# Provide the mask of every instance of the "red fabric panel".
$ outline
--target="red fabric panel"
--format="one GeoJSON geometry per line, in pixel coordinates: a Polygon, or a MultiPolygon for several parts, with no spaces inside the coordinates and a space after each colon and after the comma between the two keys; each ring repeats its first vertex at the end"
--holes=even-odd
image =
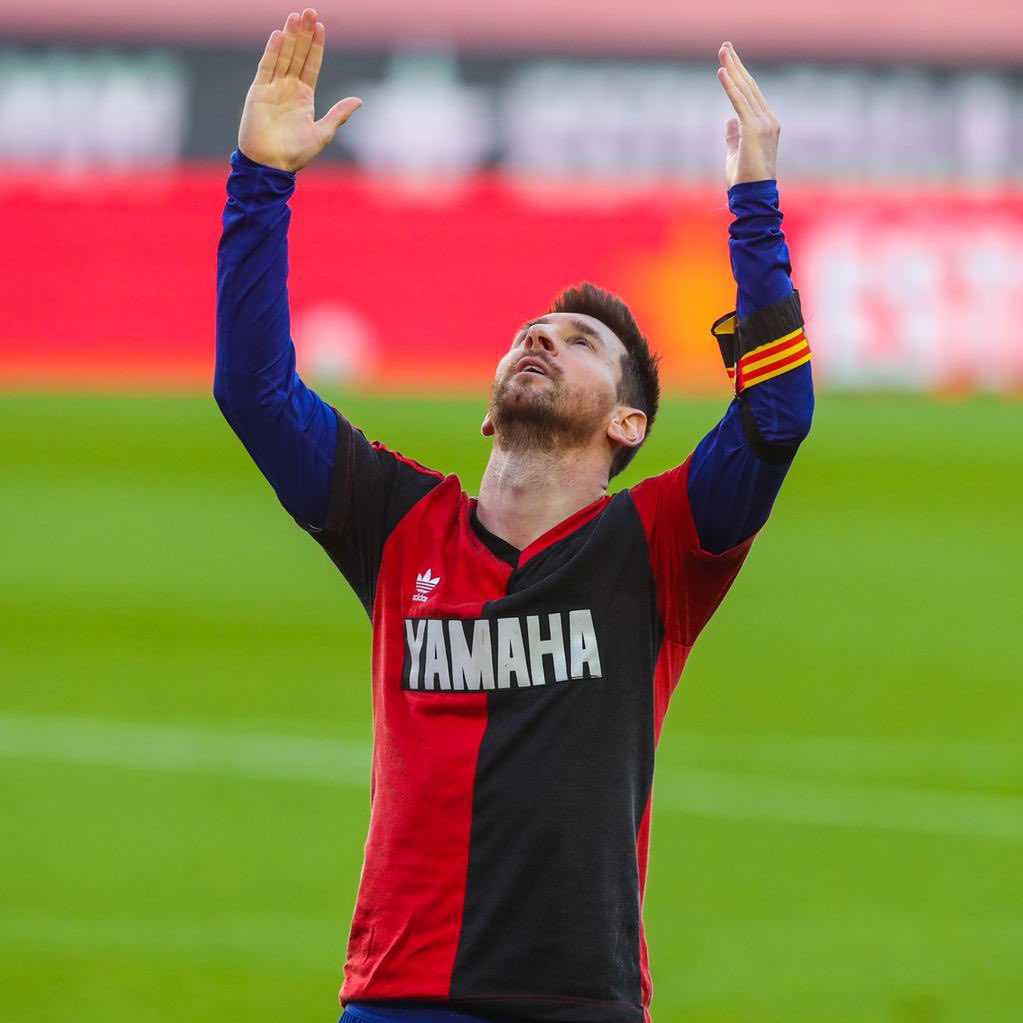
{"type": "Polygon", "coordinates": [[[363,873],[350,938],[342,1001],[411,996],[447,998],[460,933],[468,861],[474,779],[478,752],[488,718],[486,693],[416,693],[401,689],[405,647],[404,619],[435,616],[433,596],[442,597],[446,617],[456,605],[459,617],[480,617],[484,601],[503,595],[512,568],[496,558],[483,559],[467,553],[483,548],[470,527],[468,502],[456,477],[449,477],[408,512],[386,543],[378,581],[374,620],[373,694],[374,710],[374,757],[371,792],[372,812],[363,873]],[[416,575],[428,569],[441,580],[428,602],[414,602],[416,575]]]}
{"type": "MultiPolygon", "coordinates": [[[[652,792],[639,828],[637,839],[637,858],[639,871],[641,903],[644,898],[649,854],[649,843],[652,796],[652,792]]],[[[641,916],[640,937],[640,964],[643,1008],[645,1023],[650,1023],[650,1006],[653,990],[649,964],[648,950],[643,922],[641,916]]]]}
{"type": "MultiPolygon", "coordinates": [[[[655,667],[654,684],[654,730],[655,744],[659,742],[670,699],[684,668],[691,648],[673,641],[666,635],[655,667]]],[[[637,858],[639,873],[641,901],[645,898],[649,856],[651,818],[654,794],[652,789],[637,835],[637,858]]],[[[651,1023],[650,1006],[653,990],[645,928],[641,917],[640,940],[640,965],[645,1023],[651,1023]]],[[[665,603],[660,605],[661,595],[664,591],[657,567],[657,556],[652,545],[651,552],[658,590],[659,610],[663,616],[668,611],[668,595],[665,593],[665,603]]],[[[651,522],[654,510],[646,500],[648,495],[644,492],[639,496],[643,505],[640,510],[649,541],[652,532],[646,523],[651,522]]]]}
{"type": "Polygon", "coordinates": [[[738,572],[753,542],[753,538],[717,556],[704,551],[700,546],[688,499],[687,480],[690,458],[683,464],[660,475],[644,480],[630,490],[647,535],[658,596],[658,609],[665,627],[665,644],[673,643],[687,648],[679,663],[680,670],[691,646],[723,598],[738,572]]]}

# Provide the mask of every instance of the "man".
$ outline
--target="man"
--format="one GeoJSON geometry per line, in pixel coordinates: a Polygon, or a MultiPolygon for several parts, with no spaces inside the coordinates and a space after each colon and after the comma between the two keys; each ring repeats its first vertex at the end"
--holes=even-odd
{"type": "Polygon", "coordinates": [[[244,108],[228,191],[218,269],[216,400],[287,510],[322,545],[361,600],[373,624],[374,743],[371,823],[341,994],[346,1019],[379,1021],[503,1019],[635,1023],[648,1018],[651,989],[641,920],[655,747],[671,693],[696,637],[727,591],[767,515],[813,412],[809,359],[774,184],[778,122],[728,42],[720,49],[718,77],[736,112],[726,130],[732,264],[739,287],[737,310],[713,325],[736,395],[723,419],[681,466],[609,497],[608,480],[629,462],[653,424],[658,402],[656,361],[623,301],[589,284],[570,289],[519,330],[498,366],[483,431],[494,443],[477,499],[465,495],[459,482],[370,442],[298,379],[289,331],[286,239],[295,174],[322,150],[361,102],[345,98],[314,121],[313,93],[324,50],[324,27],[308,9],[271,35],[244,108]]]}

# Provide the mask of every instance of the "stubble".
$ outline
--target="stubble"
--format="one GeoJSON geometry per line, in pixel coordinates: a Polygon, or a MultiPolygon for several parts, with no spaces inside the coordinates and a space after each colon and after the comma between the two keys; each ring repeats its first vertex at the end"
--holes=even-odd
{"type": "Polygon", "coordinates": [[[493,387],[489,407],[496,437],[504,450],[515,453],[550,452],[583,448],[591,444],[596,433],[603,432],[612,404],[595,394],[570,394],[566,388],[561,371],[549,366],[546,380],[517,379],[512,369],[493,387]]]}

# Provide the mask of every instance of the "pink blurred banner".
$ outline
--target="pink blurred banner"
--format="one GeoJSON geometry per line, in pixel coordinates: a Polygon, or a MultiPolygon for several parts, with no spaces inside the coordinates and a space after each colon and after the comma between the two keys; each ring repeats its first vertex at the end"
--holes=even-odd
{"type": "MultiPolygon", "coordinates": [[[[946,0],[831,0],[789,0],[782,4],[766,4],[761,0],[732,0],[728,5],[692,4],[682,7],[659,0],[635,0],[627,5],[600,0],[517,0],[513,3],[480,3],[470,0],[322,0],[316,6],[333,40],[348,46],[409,44],[417,41],[500,51],[573,53],[586,50],[714,55],[722,40],[731,39],[746,56],[773,57],[889,59],[903,57],[941,61],[1008,62],[1018,66],[1023,28],[1023,5],[1017,0],[973,0],[967,5],[946,0]]],[[[282,23],[290,8],[274,0],[235,0],[213,4],[198,0],[178,0],[173,4],[142,4],[128,0],[110,0],[89,6],[74,0],[39,0],[32,4],[7,4],[0,13],[0,27],[9,34],[101,40],[150,38],[252,42],[263,38],[282,23]]]]}
{"type": "MultiPolygon", "coordinates": [[[[300,176],[291,235],[291,302],[301,368],[309,379],[391,389],[483,388],[520,323],[544,310],[561,287],[586,278],[624,295],[663,360],[666,383],[674,390],[723,392],[728,386],[708,327],[735,304],[727,250],[728,211],[723,190],[634,192],[583,188],[558,193],[495,177],[421,189],[315,169],[300,176]]],[[[210,387],[214,360],[215,261],[226,166],[119,178],[0,178],[0,210],[8,242],[4,316],[0,331],[0,387],[210,387]]],[[[1015,392],[1023,388],[1023,349],[1014,327],[1023,320],[1023,194],[1017,192],[809,190],[782,184],[782,208],[819,382],[845,388],[984,389],[1015,392]]]]}

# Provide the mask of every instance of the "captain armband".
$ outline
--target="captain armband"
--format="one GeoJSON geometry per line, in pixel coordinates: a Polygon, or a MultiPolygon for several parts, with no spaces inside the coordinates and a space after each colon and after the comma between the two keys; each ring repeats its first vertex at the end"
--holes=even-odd
{"type": "Polygon", "coordinates": [[[798,291],[794,290],[789,296],[765,308],[757,310],[740,321],[734,311],[724,315],[712,324],[711,331],[718,343],[725,366],[737,396],[748,388],[783,374],[810,361],[811,353],[803,328],[803,322],[798,291]]]}

